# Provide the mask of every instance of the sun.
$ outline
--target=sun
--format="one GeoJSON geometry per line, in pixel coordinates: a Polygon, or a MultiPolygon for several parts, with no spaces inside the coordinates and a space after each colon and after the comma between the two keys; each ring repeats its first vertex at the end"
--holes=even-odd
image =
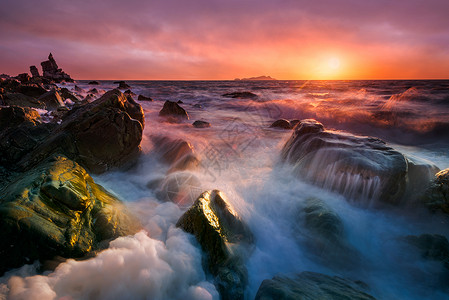
{"type": "Polygon", "coordinates": [[[328,61],[328,66],[330,70],[336,71],[340,68],[341,62],[340,64],[340,59],[336,57],[331,57],[328,61]]]}

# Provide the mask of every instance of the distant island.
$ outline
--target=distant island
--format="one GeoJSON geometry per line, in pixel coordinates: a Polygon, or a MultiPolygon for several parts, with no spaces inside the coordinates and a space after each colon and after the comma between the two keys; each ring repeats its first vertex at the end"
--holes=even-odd
{"type": "Polygon", "coordinates": [[[237,78],[233,80],[240,81],[249,81],[256,80],[254,81],[260,80],[258,81],[269,80],[278,80],[269,76],[259,76],[257,77],[243,78],[241,79],[237,78]]]}

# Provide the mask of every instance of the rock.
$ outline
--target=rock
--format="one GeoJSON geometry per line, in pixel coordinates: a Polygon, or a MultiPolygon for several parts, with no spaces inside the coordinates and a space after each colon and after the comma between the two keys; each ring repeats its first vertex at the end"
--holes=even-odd
{"type": "Polygon", "coordinates": [[[50,111],[51,110],[55,110],[59,108],[60,107],[65,106],[64,102],[59,94],[56,90],[51,90],[38,98],[39,101],[45,104],[45,108],[50,111]]]}
{"type": "Polygon", "coordinates": [[[97,81],[91,81],[87,84],[92,85],[98,85],[101,84],[97,81]]]}
{"type": "Polygon", "coordinates": [[[232,98],[247,99],[251,99],[258,98],[258,95],[254,94],[255,93],[248,92],[244,91],[246,92],[237,92],[227,93],[222,95],[223,97],[232,98]]]}
{"type": "Polygon", "coordinates": [[[51,80],[55,82],[60,82],[64,81],[69,82],[73,82],[73,79],[66,73],[60,68],[58,66],[51,52],[48,57],[48,60],[46,61],[41,62],[41,64],[43,72],[43,78],[45,78],[51,80]]]}
{"type": "Polygon", "coordinates": [[[97,94],[100,92],[95,88],[91,89],[87,92],[90,94],[97,94]]]}
{"type": "Polygon", "coordinates": [[[41,123],[41,118],[37,111],[33,109],[26,107],[25,108],[16,106],[10,106],[6,107],[0,108],[0,132],[9,127],[16,127],[24,123],[29,123],[33,126],[41,123]]]}
{"type": "Polygon", "coordinates": [[[433,181],[428,188],[425,193],[422,200],[430,209],[434,211],[438,210],[444,212],[445,214],[449,214],[449,168],[437,173],[433,181]]]}
{"type": "Polygon", "coordinates": [[[81,88],[76,85],[75,86],[74,88],[75,92],[79,93],[83,93],[84,91],[85,90],[81,88]]]}
{"type": "Polygon", "coordinates": [[[314,120],[303,120],[300,125],[296,126],[292,135],[282,149],[282,159],[294,165],[295,174],[319,186],[336,191],[344,195],[349,199],[364,202],[370,204],[378,204],[382,203],[399,204],[405,191],[407,175],[407,161],[402,154],[387,146],[384,142],[377,138],[357,136],[339,132],[327,131],[322,124],[314,120]]]}
{"type": "Polygon", "coordinates": [[[301,225],[299,230],[305,229],[304,234],[306,238],[299,239],[305,241],[306,246],[310,249],[310,253],[318,260],[330,267],[343,268],[354,267],[358,262],[359,256],[357,252],[347,241],[343,223],[339,216],[328,206],[322,200],[315,198],[310,198],[305,201],[305,205],[301,210],[298,215],[304,218],[304,222],[297,222],[301,225]]]}
{"type": "Polygon", "coordinates": [[[19,86],[14,90],[17,92],[23,94],[27,96],[34,97],[39,97],[48,92],[47,91],[41,84],[30,83],[32,84],[23,84],[19,86]]]}
{"type": "Polygon", "coordinates": [[[71,92],[66,88],[62,88],[59,92],[62,99],[64,101],[68,99],[69,99],[75,103],[80,102],[80,100],[71,92]]]}
{"type": "Polygon", "coordinates": [[[58,156],[43,163],[32,170],[20,175],[16,180],[2,191],[0,199],[0,228],[2,235],[0,242],[0,273],[4,272],[11,268],[19,267],[26,263],[32,263],[35,259],[44,260],[59,256],[70,258],[79,258],[94,250],[100,249],[103,241],[107,241],[121,236],[135,233],[140,227],[136,219],[129,214],[123,204],[116,198],[99,185],[95,184],[93,180],[80,165],[62,156],[58,156]]]}
{"type": "Polygon", "coordinates": [[[124,94],[127,95],[131,96],[135,96],[137,94],[134,93],[129,89],[125,91],[124,94]]]}
{"type": "Polygon", "coordinates": [[[178,100],[177,102],[178,104],[182,104],[185,103],[181,100],[178,100]]]}
{"type": "Polygon", "coordinates": [[[293,128],[298,124],[302,123],[301,122],[300,120],[296,119],[292,120],[290,120],[290,123],[293,128]]]}
{"type": "Polygon", "coordinates": [[[115,167],[120,166],[136,157],[140,150],[140,146],[144,124],[144,118],[143,111],[139,104],[129,101],[119,90],[111,90],[95,101],[72,109],[65,115],[61,124],[52,133],[50,137],[43,142],[37,148],[22,159],[20,163],[20,167],[27,168],[41,161],[52,154],[62,154],[79,163],[91,172],[100,173],[115,167]]]}
{"type": "Polygon", "coordinates": [[[32,75],[32,77],[40,77],[39,71],[38,71],[37,67],[33,65],[34,66],[30,66],[30,72],[32,75]]]}
{"type": "Polygon", "coordinates": [[[257,300],[290,300],[303,299],[308,300],[320,299],[359,300],[373,300],[375,298],[365,292],[364,284],[359,282],[335,276],[332,277],[327,275],[311,272],[303,272],[291,278],[283,276],[276,276],[271,279],[264,280],[261,284],[255,298],[257,300]]]}
{"type": "Polygon", "coordinates": [[[30,97],[20,93],[6,93],[3,98],[3,101],[4,105],[13,105],[23,107],[29,107],[36,108],[45,109],[46,105],[42,102],[32,97],[30,97]]]}
{"type": "Polygon", "coordinates": [[[270,125],[270,128],[277,128],[288,129],[292,129],[293,127],[288,120],[284,119],[280,119],[274,122],[270,125]]]}
{"type": "Polygon", "coordinates": [[[211,127],[211,124],[209,122],[198,120],[196,120],[192,125],[196,128],[204,128],[211,127]]]}
{"type": "Polygon", "coordinates": [[[180,106],[175,102],[170,101],[166,101],[162,109],[159,113],[159,116],[169,117],[173,117],[177,119],[189,119],[189,117],[186,111],[180,106]]]}
{"type": "Polygon", "coordinates": [[[407,187],[405,197],[408,203],[415,203],[420,201],[428,188],[429,188],[436,174],[441,170],[431,162],[420,158],[409,156],[406,157],[408,167],[407,176],[407,187]]]}
{"type": "Polygon", "coordinates": [[[129,89],[132,87],[125,83],[127,82],[124,81],[116,81],[118,82],[114,82],[114,84],[118,84],[118,89],[125,89],[123,90],[129,89]]]}
{"type": "Polygon", "coordinates": [[[207,265],[206,267],[215,278],[215,284],[220,294],[222,299],[243,299],[245,287],[247,283],[247,272],[244,261],[248,247],[253,243],[253,237],[249,229],[226,200],[222,192],[216,190],[204,192],[195,202],[189,210],[178,220],[177,225],[187,232],[193,234],[201,246],[206,256],[207,265]]]}
{"type": "MultiPolygon", "coordinates": [[[[196,176],[189,172],[174,172],[165,177],[161,182],[159,182],[155,193],[157,198],[162,201],[170,201],[177,204],[180,208],[186,209],[191,206],[198,197],[202,192],[201,186],[201,182],[196,176]]],[[[148,187],[151,188],[152,187],[152,183],[149,183],[148,187]]]]}
{"type": "Polygon", "coordinates": [[[153,145],[154,143],[156,153],[161,156],[162,161],[163,161],[171,166],[167,173],[178,171],[190,169],[194,169],[198,167],[200,162],[196,156],[194,152],[193,146],[188,142],[184,140],[180,139],[172,139],[168,137],[164,136],[153,136],[152,139],[153,145]]]}
{"type": "Polygon", "coordinates": [[[152,98],[141,95],[139,95],[138,98],[139,101],[153,101],[153,100],[152,98]]]}
{"type": "Polygon", "coordinates": [[[31,79],[31,78],[28,73],[22,73],[15,77],[22,83],[28,83],[31,79]]]}
{"type": "Polygon", "coordinates": [[[419,251],[422,257],[426,259],[435,261],[439,261],[443,263],[446,269],[449,269],[449,243],[446,237],[436,234],[423,234],[419,236],[415,236],[411,235],[405,237],[405,240],[410,244],[416,247],[419,251]]]}

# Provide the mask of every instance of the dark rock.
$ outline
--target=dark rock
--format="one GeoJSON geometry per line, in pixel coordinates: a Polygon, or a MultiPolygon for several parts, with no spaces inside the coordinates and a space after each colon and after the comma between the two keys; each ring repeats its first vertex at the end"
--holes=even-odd
{"type": "Polygon", "coordinates": [[[82,257],[92,251],[101,248],[102,241],[107,241],[121,236],[135,233],[140,227],[136,219],[129,214],[123,204],[116,198],[102,187],[96,184],[82,167],[64,157],[60,156],[51,159],[41,164],[32,170],[20,175],[16,180],[2,191],[0,203],[0,228],[2,235],[0,242],[0,273],[4,272],[11,268],[19,267],[26,263],[30,263],[37,259],[44,260],[59,256],[74,258],[82,257]]]}
{"type": "Polygon", "coordinates": [[[91,81],[87,84],[92,85],[98,85],[101,84],[97,81],[91,81]]]}
{"type": "Polygon", "coordinates": [[[69,99],[75,103],[79,102],[80,100],[71,92],[66,88],[62,88],[59,92],[62,99],[64,101],[68,99],[69,99]]]}
{"type": "Polygon", "coordinates": [[[431,183],[429,187],[426,191],[422,201],[432,210],[438,210],[444,212],[445,214],[449,214],[449,168],[436,173],[434,180],[431,183]]]}
{"type": "Polygon", "coordinates": [[[198,120],[196,120],[192,125],[196,128],[204,128],[211,127],[211,124],[209,122],[198,120]]]}
{"type": "Polygon", "coordinates": [[[74,88],[75,92],[79,93],[83,93],[84,91],[85,90],[81,88],[76,85],[75,86],[74,88]]]}
{"type": "Polygon", "coordinates": [[[178,220],[177,225],[187,232],[193,234],[201,246],[206,255],[207,268],[215,278],[215,284],[220,294],[222,299],[243,299],[245,287],[247,283],[247,271],[244,264],[245,257],[247,253],[249,245],[253,243],[253,237],[247,225],[242,221],[221,192],[217,190],[205,192],[199,197],[188,211],[178,220]]]}
{"type": "Polygon", "coordinates": [[[144,117],[142,108],[136,102],[130,102],[119,90],[113,90],[106,93],[96,101],[74,108],[65,115],[61,125],[54,130],[49,138],[21,160],[20,166],[27,168],[41,161],[52,154],[62,154],[79,163],[92,172],[99,173],[121,165],[131,159],[136,157],[140,150],[140,146],[144,124],[144,117]]]}
{"type": "Polygon", "coordinates": [[[422,198],[426,191],[431,185],[432,181],[435,177],[435,174],[441,170],[430,162],[416,157],[407,156],[406,158],[408,167],[407,176],[407,186],[406,193],[404,197],[408,199],[407,202],[410,203],[414,203],[418,202],[422,198]]]}
{"type": "Polygon", "coordinates": [[[162,109],[159,113],[159,116],[179,118],[180,119],[189,119],[189,117],[186,111],[180,106],[175,102],[170,101],[166,101],[162,109]]]}
{"type": "Polygon", "coordinates": [[[32,75],[32,77],[40,77],[39,71],[38,71],[37,67],[33,65],[34,66],[30,66],[30,72],[32,75]]]}
{"type": "Polygon", "coordinates": [[[404,238],[408,243],[414,246],[418,249],[420,253],[423,258],[435,261],[439,261],[444,264],[445,268],[449,269],[449,243],[446,237],[436,234],[423,234],[419,236],[410,235],[404,238]]]}
{"type": "Polygon", "coordinates": [[[40,124],[41,120],[40,115],[33,109],[26,107],[25,108],[16,106],[10,106],[6,107],[0,108],[0,132],[9,127],[16,127],[24,123],[28,123],[34,126],[40,124]]]}
{"type": "Polygon", "coordinates": [[[196,108],[202,109],[204,107],[200,104],[194,104],[193,107],[196,108]]]}
{"type": "Polygon", "coordinates": [[[118,89],[125,89],[123,90],[129,89],[132,87],[125,83],[127,82],[124,81],[116,81],[118,82],[114,82],[114,84],[118,84],[118,89]]]}
{"type": "Polygon", "coordinates": [[[22,83],[28,83],[31,79],[31,78],[28,73],[22,73],[15,77],[22,83]]]}
{"type": "Polygon", "coordinates": [[[317,185],[340,192],[352,200],[363,201],[372,204],[378,204],[377,200],[386,203],[397,204],[401,201],[405,191],[407,175],[407,161],[402,154],[389,147],[379,139],[368,137],[361,137],[343,133],[324,130],[323,125],[315,120],[303,120],[300,125],[296,126],[292,135],[283,147],[282,155],[283,160],[293,164],[297,175],[317,185]]]}
{"type": "MultiPolygon", "coordinates": [[[[157,183],[156,191],[155,193],[157,198],[162,201],[170,201],[177,204],[180,208],[186,209],[192,205],[193,203],[203,191],[201,188],[201,182],[196,176],[191,173],[187,172],[174,172],[165,177],[164,179],[157,183]]],[[[148,187],[152,189],[152,183],[149,183],[148,187]]]]}
{"type": "Polygon", "coordinates": [[[332,277],[327,275],[311,272],[303,272],[291,278],[282,276],[276,276],[271,279],[264,280],[260,286],[255,298],[257,300],[291,300],[302,299],[309,300],[319,299],[358,300],[374,300],[375,298],[366,293],[364,285],[358,282],[335,276],[332,277]]]}
{"type": "Polygon", "coordinates": [[[97,94],[100,92],[95,88],[91,89],[87,92],[90,94],[97,94]]]}
{"type": "Polygon", "coordinates": [[[279,119],[271,124],[270,128],[277,128],[288,129],[292,129],[293,127],[288,120],[284,119],[279,119]]]}
{"type": "Polygon", "coordinates": [[[3,97],[3,101],[4,105],[14,105],[24,107],[29,107],[36,108],[45,109],[46,105],[42,102],[32,97],[30,97],[20,93],[6,93],[3,97]]]}
{"type": "Polygon", "coordinates": [[[139,101],[153,101],[153,100],[152,98],[141,95],[139,95],[138,98],[139,101]]]}
{"type": "Polygon", "coordinates": [[[177,102],[178,104],[182,104],[185,103],[181,100],[178,100],[177,102]]]}
{"type": "Polygon", "coordinates": [[[181,139],[172,139],[168,137],[164,136],[153,136],[152,141],[155,147],[154,149],[156,153],[161,156],[162,161],[163,161],[171,166],[168,172],[178,171],[190,169],[194,169],[198,167],[200,162],[196,156],[192,145],[186,141],[181,139]]]}
{"type": "Polygon", "coordinates": [[[23,84],[17,87],[15,90],[18,93],[24,94],[24,95],[32,97],[39,97],[46,93],[48,91],[40,84],[36,84],[30,83],[32,84],[23,84]]]}
{"type": "Polygon", "coordinates": [[[222,95],[223,97],[232,98],[247,99],[251,99],[258,98],[258,95],[255,94],[250,92],[244,91],[246,92],[237,92],[227,93],[222,95]]]}
{"type": "Polygon", "coordinates": [[[302,123],[301,122],[300,120],[296,119],[292,120],[290,120],[290,123],[293,128],[298,124],[302,123]]]}
{"type": "Polygon", "coordinates": [[[42,69],[43,71],[43,76],[41,77],[51,80],[55,82],[60,82],[64,81],[69,82],[73,82],[73,79],[66,73],[59,68],[52,54],[50,53],[47,61],[41,62],[42,69]]]}
{"type": "Polygon", "coordinates": [[[55,110],[59,108],[60,107],[65,106],[64,102],[59,94],[56,90],[51,90],[38,98],[39,101],[45,104],[45,108],[48,110],[55,110]]]}

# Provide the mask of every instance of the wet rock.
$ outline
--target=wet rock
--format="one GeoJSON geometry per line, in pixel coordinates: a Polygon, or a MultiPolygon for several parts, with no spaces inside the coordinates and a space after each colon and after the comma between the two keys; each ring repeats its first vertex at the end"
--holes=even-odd
{"type": "Polygon", "coordinates": [[[422,201],[432,210],[434,211],[438,210],[444,212],[445,214],[449,214],[449,168],[436,173],[434,180],[431,183],[429,187],[426,191],[422,201]]]}
{"type": "Polygon", "coordinates": [[[408,167],[407,176],[407,187],[405,197],[408,203],[412,203],[414,204],[422,198],[426,191],[430,186],[435,176],[435,174],[441,170],[429,161],[417,157],[407,156],[406,158],[408,167]]]}
{"type": "Polygon", "coordinates": [[[79,93],[83,93],[84,91],[85,90],[81,88],[76,85],[75,86],[74,88],[75,92],[79,93]]]}
{"type": "Polygon", "coordinates": [[[30,66],[30,72],[32,75],[32,77],[40,77],[39,71],[38,71],[37,67],[33,65],[34,66],[30,66]]]}
{"type": "Polygon", "coordinates": [[[90,94],[97,94],[100,92],[95,88],[91,89],[87,92],[90,94]]]}
{"type": "Polygon", "coordinates": [[[291,278],[283,276],[276,276],[271,279],[264,280],[260,286],[255,298],[257,300],[275,300],[316,299],[363,300],[376,299],[365,292],[365,285],[359,282],[335,276],[330,276],[312,272],[303,272],[291,278]]]}
{"type": "Polygon", "coordinates": [[[279,119],[271,124],[270,128],[277,128],[288,129],[292,129],[293,127],[288,120],[284,119],[279,119]]]}
{"type": "Polygon", "coordinates": [[[406,241],[418,249],[422,257],[426,259],[435,261],[439,261],[443,263],[446,269],[449,269],[449,243],[446,237],[436,234],[423,234],[419,236],[410,235],[405,237],[406,241]]]}
{"type": "Polygon", "coordinates": [[[188,142],[184,140],[180,139],[172,139],[168,137],[164,136],[153,136],[152,139],[153,145],[154,143],[156,153],[161,156],[162,161],[163,161],[171,166],[168,172],[179,171],[181,170],[194,169],[198,167],[200,163],[194,152],[193,146],[188,142]]]}
{"type": "Polygon", "coordinates": [[[114,84],[118,84],[118,89],[122,89],[124,90],[129,89],[132,87],[130,86],[124,81],[117,81],[115,82],[114,83],[114,84]]]}
{"type": "Polygon", "coordinates": [[[139,95],[138,98],[139,101],[153,101],[153,100],[152,98],[141,95],[139,95]]]}
{"type": "Polygon", "coordinates": [[[19,86],[15,89],[15,92],[23,94],[27,96],[34,97],[39,97],[48,92],[47,91],[41,84],[29,83],[31,84],[23,84],[19,86]]]}
{"type": "Polygon", "coordinates": [[[73,82],[73,79],[66,73],[60,68],[58,66],[51,52],[48,57],[48,60],[46,61],[41,62],[43,73],[42,77],[53,81],[58,83],[64,81],[69,82],[73,82]]]}
{"type": "Polygon", "coordinates": [[[253,99],[258,98],[258,95],[255,94],[250,92],[244,91],[246,92],[236,92],[228,93],[221,95],[224,97],[231,98],[248,99],[253,99]]]}
{"type": "Polygon", "coordinates": [[[143,124],[144,117],[142,108],[136,102],[130,102],[119,90],[113,90],[106,93],[96,101],[74,108],[65,115],[61,124],[53,131],[51,136],[35,149],[21,160],[20,166],[27,168],[41,161],[50,155],[55,153],[62,154],[79,163],[91,172],[101,173],[112,168],[120,166],[136,157],[140,150],[140,142],[142,138],[143,124]]]}
{"type": "Polygon", "coordinates": [[[34,126],[41,123],[41,118],[37,111],[33,109],[26,107],[11,106],[7,107],[0,107],[0,132],[7,128],[12,127],[16,127],[24,123],[28,123],[34,126]]]}
{"type": "Polygon", "coordinates": [[[253,243],[253,237],[249,229],[226,200],[222,192],[216,190],[204,192],[195,202],[189,210],[178,220],[177,225],[187,232],[193,234],[201,246],[206,255],[206,268],[215,278],[215,284],[220,294],[222,299],[243,299],[245,287],[247,284],[247,271],[244,264],[249,245],[253,243]]]}
{"type": "Polygon", "coordinates": [[[152,187],[152,182],[147,186],[150,188],[155,188],[156,192],[155,193],[157,198],[162,201],[170,201],[177,204],[180,208],[186,209],[191,206],[198,197],[202,192],[200,180],[193,174],[189,172],[174,172],[165,177],[162,181],[156,183],[156,187],[152,187]]]}
{"type": "Polygon", "coordinates": [[[69,99],[75,103],[76,103],[80,101],[75,95],[66,88],[62,88],[59,92],[62,99],[65,100],[69,99]]]}
{"type": "Polygon", "coordinates": [[[315,198],[310,198],[305,201],[305,205],[301,210],[298,215],[304,218],[304,222],[299,222],[301,230],[306,229],[303,233],[305,236],[305,243],[314,257],[326,265],[333,268],[352,268],[358,263],[359,257],[357,252],[347,241],[343,223],[339,216],[322,200],[315,198]]]}
{"type": "Polygon", "coordinates": [[[290,120],[290,123],[292,127],[295,127],[296,125],[301,123],[301,121],[297,119],[292,119],[294,120],[290,120]]]}
{"type": "Polygon", "coordinates": [[[159,113],[159,116],[169,117],[173,117],[177,119],[189,119],[189,117],[186,111],[180,106],[175,102],[170,101],[166,101],[162,109],[159,113]]]}
{"type": "Polygon", "coordinates": [[[64,102],[59,94],[56,90],[51,90],[38,98],[39,101],[45,104],[45,108],[50,111],[51,110],[55,110],[59,108],[60,107],[65,106],[64,102]]]}
{"type": "Polygon", "coordinates": [[[402,154],[389,147],[380,139],[369,137],[362,137],[344,133],[325,130],[322,124],[314,120],[303,120],[300,125],[296,126],[292,135],[282,149],[282,159],[294,165],[296,175],[322,187],[339,192],[352,200],[360,201],[372,204],[379,204],[378,200],[383,203],[396,204],[400,203],[405,192],[407,171],[407,161],[402,154]]]}
{"type": "Polygon", "coordinates": [[[177,102],[178,104],[182,104],[185,103],[181,100],[178,100],[177,102]]]}
{"type": "Polygon", "coordinates": [[[135,92],[134,94],[130,89],[127,90],[123,93],[126,95],[132,96],[136,96],[135,92]]]}
{"type": "Polygon", "coordinates": [[[31,78],[28,73],[22,73],[16,76],[16,78],[22,83],[28,83],[31,79],[31,78]]]}
{"type": "Polygon", "coordinates": [[[91,81],[87,84],[92,85],[98,85],[101,84],[97,81],[91,81]]]}
{"type": "Polygon", "coordinates": [[[99,185],[95,184],[93,180],[82,167],[64,157],[60,156],[46,161],[32,170],[20,175],[16,180],[2,191],[0,199],[0,228],[2,235],[0,242],[0,272],[4,273],[7,269],[18,267],[26,263],[32,263],[35,259],[43,260],[50,259],[56,256],[62,256],[68,258],[75,258],[84,256],[90,252],[99,249],[102,242],[126,235],[135,233],[139,228],[139,224],[127,211],[124,205],[116,198],[99,185]]]}
{"type": "Polygon", "coordinates": [[[211,127],[211,124],[209,122],[198,120],[196,120],[192,125],[196,128],[204,128],[211,127]]]}
{"type": "Polygon", "coordinates": [[[3,101],[4,105],[13,105],[23,107],[29,107],[36,108],[45,109],[46,105],[42,102],[32,97],[30,97],[20,93],[5,93],[3,97],[3,101]]]}

